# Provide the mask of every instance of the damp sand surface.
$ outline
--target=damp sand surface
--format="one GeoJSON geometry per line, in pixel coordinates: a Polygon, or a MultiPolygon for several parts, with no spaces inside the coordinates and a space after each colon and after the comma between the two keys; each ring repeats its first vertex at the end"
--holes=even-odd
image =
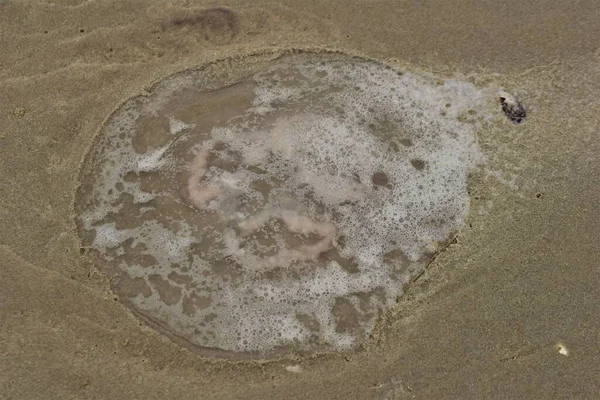
{"type": "MultiPolygon", "coordinates": [[[[1,50],[0,85],[4,100],[0,105],[1,229],[0,332],[0,395],[9,398],[146,398],[150,397],[213,398],[592,398],[598,391],[598,320],[595,312],[600,296],[598,269],[599,199],[598,94],[600,78],[596,37],[600,36],[600,12],[595,2],[580,2],[576,6],[554,2],[465,5],[378,2],[376,6],[283,2],[228,3],[228,8],[199,3],[96,2],[59,2],[35,5],[7,2],[0,4],[1,50]],[[381,60],[397,69],[430,76],[442,85],[450,78],[469,82],[478,88],[498,88],[514,95],[527,107],[526,122],[516,125],[503,115],[500,103],[476,135],[486,163],[470,175],[468,190],[470,206],[466,222],[453,242],[405,292],[358,349],[309,358],[291,353],[280,361],[235,363],[203,358],[160,333],[169,326],[150,327],[121,302],[105,270],[93,262],[77,231],[74,207],[82,162],[106,118],[127,99],[151,91],[153,83],[166,76],[215,61],[267,49],[327,48],[381,60]]],[[[198,102],[192,113],[232,118],[218,100],[198,102]]],[[[234,88],[224,97],[232,108],[250,101],[234,88]]],[[[164,130],[180,131],[186,110],[176,121],[161,121],[164,130]]],[[[384,188],[391,178],[373,174],[371,184],[384,188]]],[[[160,144],[139,142],[135,144],[140,153],[160,144]]],[[[232,72],[226,65],[214,76],[217,82],[232,72]]],[[[185,189],[189,176],[181,176],[180,188],[185,189]]],[[[199,295],[194,308],[206,305],[199,295]]],[[[160,274],[150,280],[160,287],[160,274]]],[[[406,167],[425,167],[417,161],[406,167]]],[[[467,124],[470,112],[460,117],[467,124]]]]}

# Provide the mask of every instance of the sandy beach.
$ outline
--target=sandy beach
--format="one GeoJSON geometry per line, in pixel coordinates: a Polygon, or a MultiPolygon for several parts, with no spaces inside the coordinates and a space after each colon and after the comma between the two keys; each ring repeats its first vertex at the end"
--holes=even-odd
{"type": "Polygon", "coordinates": [[[593,1],[368,1],[258,0],[253,2],[72,0],[38,2],[0,1],[0,362],[0,399],[165,399],[402,399],[406,398],[497,399],[593,399],[600,393],[600,143],[600,3],[593,1]],[[85,157],[108,117],[128,99],[145,93],[168,75],[233,57],[241,63],[248,56],[295,50],[318,52],[334,51],[378,61],[398,69],[443,79],[460,79],[481,88],[503,89],[517,97],[528,110],[526,121],[514,125],[503,113],[499,102],[476,136],[486,162],[469,177],[470,209],[464,228],[411,285],[357,350],[313,356],[288,355],[274,360],[234,361],[205,357],[159,332],[131,312],[111,290],[109,279],[85,252],[76,225],[76,194],[85,157]]]}

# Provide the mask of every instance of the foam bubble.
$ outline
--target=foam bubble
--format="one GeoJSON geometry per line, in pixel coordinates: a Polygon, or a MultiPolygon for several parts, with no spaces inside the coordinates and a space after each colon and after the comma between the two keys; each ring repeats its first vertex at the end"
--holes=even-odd
{"type": "Polygon", "coordinates": [[[187,72],[165,79],[151,95],[130,100],[110,118],[85,162],[77,204],[80,233],[84,244],[92,248],[101,268],[114,278],[113,290],[139,313],[156,322],[173,338],[201,349],[218,349],[227,353],[270,355],[293,348],[300,351],[329,351],[353,348],[371,332],[379,316],[394,305],[406,286],[463,224],[469,205],[466,183],[470,170],[481,160],[475,137],[476,119],[485,117],[483,92],[469,83],[451,79],[441,84],[431,79],[390,69],[373,62],[334,56],[287,56],[270,65],[258,64],[253,72],[221,83],[219,90],[202,90],[202,73],[187,72]],[[466,121],[464,115],[478,115],[466,121]]]}

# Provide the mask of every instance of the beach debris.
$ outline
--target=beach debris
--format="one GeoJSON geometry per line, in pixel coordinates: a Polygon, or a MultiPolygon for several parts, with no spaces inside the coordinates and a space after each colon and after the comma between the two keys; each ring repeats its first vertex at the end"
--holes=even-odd
{"type": "Polygon", "coordinates": [[[567,356],[569,355],[569,352],[567,348],[564,344],[560,343],[558,343],[556,347],[557,347],[558,353],[562,355],[567,356]]]}
{"type": "Polygon", "coordinates": [[[515,124],[520,124],[525,120],[526,116],[526,110],[523,104],[517,100],[514,96],[504,91],[501,90],[497,93],[499,94],[500,102],[503,111],[506,116],[515,124]]]}

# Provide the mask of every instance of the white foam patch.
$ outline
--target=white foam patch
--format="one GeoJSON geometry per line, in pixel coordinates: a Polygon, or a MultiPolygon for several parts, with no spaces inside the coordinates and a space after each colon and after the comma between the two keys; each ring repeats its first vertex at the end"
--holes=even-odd
{"type": "Polygon", "coordinates": [[[170,131],[168,132],[173,135],[174,135],[178,134],[187,129],[193,128],[196,126],[193,124],[188,124],[172,117],[170,117],[169,120],[170,131]]]}
{"type": "Polygon", "coordinates": [[[147,172],[155,170],[160,168],[165,163],[163,158],[164,154],[168,148],[167,146],[153,152],[148,155],[143,156],[138,160],[137,167],[137,172],[147,172]]]}
{"type": "MultiPolygon", "coordinates": [[[[91,244],[108,263],[116,264],[126,275],[145,279],[157,275],[170,284],[162,293],[149,283],[152,294],[130,298],[139,311],[166,322],[174,333],[199,346],[235,351],[268,353],[281,347],[336,350],[353,348],[372,331],[379,315],[394,305],[413,275],[420,273],[435,251],[463,225],[469,206],[466,184],[469,172],[481,159],[476,140],[477,118],[484,119],[484,92],[467,82],[448,80],[442,84],[413,74],[402,74],[374,63],[356,61],[323,63],[303,62],[276,66],[251,78],[255,83],[253,102],[244,114],[212,130],[208,140],[187,142],[187,150],[172,150],[172,143],[141,155],[132,150],[131,139],[136,133],[135,120],[149,110],[158,115],[167,100],[159,95],[129,102],[109,121],[98,149],[94,187],[81,214],[82,230],[96,233],[91,244]],[[130,194],[133,204],[144,203],[145,207],[127,229],[120,229],[109,217],[128,211],[124,194],[130,194]],[[207,155],[200,159],[201,170],[193,170],[194,163],[182,163],[181,158],[200,157],[202,149],[239,165],[232,171],[211,164],[207,155]],[[130,173],[151,172],[173,184],[156,184],[151,193],[142,191],[139,181],[124,179],[130,173]],[[123,253],[151,256],[156,262],[151,266],[122,261],[123,253]],[[197,183],[201,201],[193,202],[180,196],[197,183]],[[318,240],[310,244],[288,245],[289,235],[318,240]],[[185,206],[154,206],[163,197],[185,206]],[[177,175],[192,172],[191,178],[177,183],[177,175]],[[268,194],[256,188],[268,181],[268,194]],[[164,301],[170,289],[175,301],[164,301]],[[173,270],[187,278],[173,279],[173,270]],[[215,150],[220,142],[227,150],[215,150]],[[339,258],[326,258],[335,251],[339,258]],[[110,252],[121,245],[121,253],[110,252]],[[212,188],[209,197],[203,189],[212,188]]],[[[195,77],[183,75],[163,84],[168,93],[177,93],[175,87],[193,86],[195,77]]],[[[195,127],[170,116],[170,136],[195,127]]]]}

